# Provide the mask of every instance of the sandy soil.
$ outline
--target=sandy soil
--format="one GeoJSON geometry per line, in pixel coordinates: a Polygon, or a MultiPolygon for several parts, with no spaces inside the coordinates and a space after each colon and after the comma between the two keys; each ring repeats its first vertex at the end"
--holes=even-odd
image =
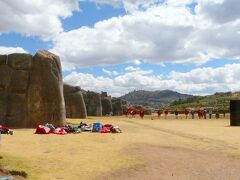
{"type": "Polygon", "coordinates": [[[166,148],[158,146],[140,145],[128,152],[137,154],[145,161],[145,165],[141,165],[122,169],[113,173],[106,174],[96,179],[112,179],[121,180],[125,179],[134,180],[140,179],[157,180],[240,180],[240,159],[236,159],[222,154],[218,154],[213,152],[209,152],[195,151],[186,149],[176,148],[166,148]]]}
{"type": "MultiPolygon", "coordinates": [[[[92,133],[70,134],[65,136],[51,135],[38,135],[34,134],[35,129],[22,129],[14,130],[14,136],[3,136],[0,142],[0,154],[3,158],[0,161],[0,167],[10,170],[23,171],[27,173],[29,179],[95,179],[103,178],[108,179],[213,179],[240,179],[238,172],[240,172],[239,160],[240,154],[240,127],[229,127],[229,119],[196,120],[190,120],[180,119],[176,120],[171,117],[167,120],[155,118],[151,120],[152,116],[148,116],[143,120],[138,118],[130,119],[123,117],[91,117],[85,121],[89,124],[100,120],[104,123],[110,123],[115,125],[119,125],[123,132],[122,134],[104,134],[92,133]]],[[[77,124],[82,120],[68,120],[73,124],[77,124]]]]}

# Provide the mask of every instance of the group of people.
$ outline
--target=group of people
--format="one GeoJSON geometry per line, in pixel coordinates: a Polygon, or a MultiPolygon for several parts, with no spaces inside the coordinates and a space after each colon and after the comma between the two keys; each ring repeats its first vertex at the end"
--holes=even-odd
{"type": "Polygon", "coordinates": [[[127,117],[131,118],[135,118],[136,114],[140,114],[139,115],[143,120],[145,113],[145,112],[143,108],[139,109],[141,110],[136,110],[134,107],[130,107],[128,108],[124,111],[124,115],[127,117]]]}
{"type": "MultiPolygon", "coordinates": [[[[202,108],[198,108],[200,109],[196,110],[189,108],[185,108],[183,112],[185,116],[186,119],[188,119],[190,115],[193,120],[195,117],[195,113],[196,113],[199,119],[207,119],[207,114],[209,115],[209,119],[212,119],[213,112],[212,109],[207,109],[209,110],[202,108]]],[[[159,119],[163,113],[165,118],[166,119],[169,113],[169,110],[166,108],[162,109],[164,110],[159,110],[157,111],[158,117],[159,119]]],[[[179,113],[179,111],[177,107],[174,111],[173,109],[173,114],[174,114],[176,119],[178,119],[180,111],[179,113]]],[[[215,117],[218,118],[220,117],[219,113],[217,111],[215,117]]],[[[225,112],[224,115],[225,117],[225,112]]]]}
{"type": "MultiPolygon", "coordinates": [[[[171,113],[175,115],[175,119],[178,119],[180,112],[181,114],[182,112],[187,120],[190,116],[192,120],[193,119],[195,118],[195,114],[197,114],[197,117],[200,119],[207,119],[207,113],[209,117],[209,119],[212,119],[213,113],[212,109],[200,108],[197,110],[195,110],[191,108],[185,108],[183,112],[181,111],[177,108],[171,111],[168,110],[168,108],[158,109],[157,114],[158,118],[161,118],[162,114],[166,120],[167,118],[169,113],[171,113]]],[[[143,119],[145,114],[144,108],[142,108],[139,110],[133,107],[129,107],[124,111],[124,115],[127,117],[131,118],[135,118],[136,115],[139,114],[140,118],[143,119]]],[[[217,111],[215,117],[218,118],[220,117],[219,113],[217,111]]],[[[224,114],[223,114],[224,116],[226,115],[224,114]]]]}

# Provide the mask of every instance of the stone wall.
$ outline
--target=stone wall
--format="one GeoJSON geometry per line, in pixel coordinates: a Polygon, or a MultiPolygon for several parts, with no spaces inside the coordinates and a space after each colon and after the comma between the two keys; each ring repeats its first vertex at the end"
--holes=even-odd
{"type": "Polygon", "coordinates": [[[113,113],[112,100],[111,96],[109,96],[108,97],[107,92],[102,92],[101,95],[102,110],[102,114],[103,116],[112,114],[113,113]]]}
{"type": "Polygon", "coordinates": [[[87,117],[87,113],[85,104],[81,90],[81,88],[77,86],[76,87],[65,84],[64,85],[64,95],[66,111],[66,116],[69,118],[81,118],[85,119],[87,117]]]}
{"type": "Polygon", "coordinates": [[[63,93],[63,87],[61,65],[59,57],[46,51],[38,51],[35,56],[27,54],[21,54],[17,53],[8,55],[0,55],[0,124],[5,124],[11,127],[31,127],[48,122],[57,125],[65,125],[65,107],[63,93]]]}
{"type": "Polygon", "coordinates": [[[89,91],[84,91],[82,90],[83,95],[86,106],[87,111],[87,115],[92,116],[102,116],[102,110],[101,95],[95,92],[89,91]]]}
{"type": "Polygon", "coordinates": [[[111,99],[107,98],[103,98],[101,101],[102,105],[102,114],[103,116],[112,114],[113,112],[112,103],[111,99]]]}

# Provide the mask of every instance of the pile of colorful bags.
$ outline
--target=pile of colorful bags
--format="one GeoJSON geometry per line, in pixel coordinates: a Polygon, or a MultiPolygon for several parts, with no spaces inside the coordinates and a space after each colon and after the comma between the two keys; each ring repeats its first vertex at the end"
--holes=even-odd
{"type": "Polygon", "coordinates": [[[75,126],[65,125],[65,126],[61,128],[57,128],[52,125],[52,124],[38,125],[36,129],[36,134],[49,134],[51,133],[59,135],[65,135],[69,133],[73,133],[74,134],[82,132],[89,132],[108,133],[120,133],[122,132],[120,128],[118,126],[114,126],[110,124],[105,124],[104,126],[101,122],[97,122],[89,125],[83,122],[81,122],[79,126],[75,126]]]}
{"type": "Polygon", "coordinates": [[[8,127],[4,125],[0,125],[0,134],[6,134],[13,135],[13,131],[10,130],[9,127],[8,127]]]}
{"type": "Polygon", "coordinates": [[[118,126],[114,126],[110,124],[106,124],[104,125],[100,122],[98,122],[88,125],[85,123],[81,122],[79,127],[81,130],[82,131],[89,131],[103,133],[120,133],[122,132],[120,128],[118,126]]]}
{"type": "Polygon", "coordinates": [[[44,125],[38,125],[36,129],[36,134],[49,134],[51,133],[59,135],[66,135],[68,133],[80,133],[80,132],[77,126],[76,127],[74,126],[67,125],[61,128],[57,127],[59,128],[54,127],[52,124],[48,124],[48,123],[44,125]]]}

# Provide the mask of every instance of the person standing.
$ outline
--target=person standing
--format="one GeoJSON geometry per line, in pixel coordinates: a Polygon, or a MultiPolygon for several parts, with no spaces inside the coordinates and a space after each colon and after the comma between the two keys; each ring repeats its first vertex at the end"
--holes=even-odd
{"type": "Polygon", "coordinates": [[[127,111],[127,114],[129,118],[131,118],[133,109],[131,108],[133,107],[129,107],[127,111]]]}
{"type": "Polygon", "coordinates": [[[133,108],[132,113],[132,117],[135,118],[136,113],[137,113],[135,108],[133,108]]]}
{"type": "Polygon", "coordinates": [[[209,109],[209,119],[213,118],[212,117],[212,109],[209,109]]]}
{"type": "Polygon", "coordinates": [[[160,118],[162,113],[162,110],[159,109],[157,112],[158,118],[160,118]]]}
{"type": "Polygon", "coordinates": [[[224,109],[223,114],[224,119],[226,117],[226,113],[224,109]]]}
{"type": "Polygon", "coordinates": [[[203,113],[204,119],[206,119],[207,114],[207,110],[205,109],[204,108],[203,113]]]}
{"type": "Polygon", "coordinates": [[[144,113],[145,115],[144,110],[142,107],[139,113],[139,114],[142,120],[144,117],[144,113]]]}
{"type": "Polygon", "coordinates": [[[195,113],[193,109],[191,109],[190,114],[191,112],[192,119],[194,119],[194,113],[195,113]]]}
{"type": "Polygon", "coordinates": [[[175,118],[176,119],[178,119],[178,116],[179,112],[177,108],[174,110],[175,118]]]}
{"type": "Polygon", "coordinates": [[[168,109],[166,108],[164,109],[165,119],[167,119],[168,113],[168,109]]]}
{"type": "Polygon", "coordinates": [[[184,112],[186,119],[188,119],[189,109],[187,108],[185,108],[184,112]]]}
{"type": "Polygon", "coordinates": [[[202,110],[200,109],[198,109],[197,114],[198,114],[198,118],[201,119],[202,115],[202,110]]]}

